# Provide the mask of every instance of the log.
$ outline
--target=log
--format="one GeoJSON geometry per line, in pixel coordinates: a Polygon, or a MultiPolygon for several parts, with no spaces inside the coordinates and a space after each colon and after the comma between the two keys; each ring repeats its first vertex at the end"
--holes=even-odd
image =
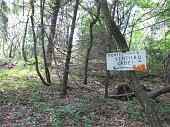
{"type": "Polygon", "coordinates": [[[154,98],[163,94],[170,93],[170,85],[167,86],[162,88],[155,91],[149,93],[150,98],[154,98]]]}

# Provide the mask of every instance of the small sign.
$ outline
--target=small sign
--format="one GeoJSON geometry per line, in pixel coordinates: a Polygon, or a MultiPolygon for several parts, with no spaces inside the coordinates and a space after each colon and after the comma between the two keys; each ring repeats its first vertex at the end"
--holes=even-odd
{"type": "Polygon", "coordinates": [[[145,70],[146,68],[146,50],[138,50],[136,51],[128,51],[124,53],[121,52],[109,53],[106,54],[107,68],[107,70],[145,70]]]}

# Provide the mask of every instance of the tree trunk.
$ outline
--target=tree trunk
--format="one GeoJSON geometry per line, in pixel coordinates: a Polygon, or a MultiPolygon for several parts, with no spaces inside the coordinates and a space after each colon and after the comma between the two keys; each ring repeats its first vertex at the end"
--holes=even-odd
{"type": "Polygon", "coordinates": [[[142,87],[142,85],[140,84],[138,79],[137,78],[135,71],[131,71],[128,73],[129,77],[130,83],[132,86],[134,90],[136,96],[138,100],[144,111],[145,112],[149,122],[151,126],[152,127],[161,127],[161,124],[159,119],[156,113],[154,107],[154,103],[153,105],[152,101],[148,95],[144,90],[142,87]]]}
{"type": "Polygon", "coordinates": [[[40,0],[40,7],[41,21],[41,39],[42,43],[43,57],[44,61],[45,73],[48,85],[49,84],[51,84],[50,72],[49,71],[47,64],[45,51],[44,40],[44,31],[45,33],[44,26],[43,16],[44,14],[44,8],[45,0],[40,0]]]}
{"type": "MultiPolygon", "coordinates": [[[[106,76],[104,80],[105,91],[104,96],[106,98],[108,98],[109,94],[108,96],[109,91],[108,93],[109,90],[108,89],[110,77],[110,71],[106,69],[106,76]]],[[[109,38],[109,42],[107,42],[107,47],[106,51],[111,52],[112,50],[112,43],[113,39],[111,34],[109,32],[109,36],[108,36],[109,38]]]]}
{"type": "Polygon", "coordinates": [[[153,92],[149,93],[149,96],[152,98],[154,98],[163,94],[170,93],[170,84],[167,85],[169,86],[164,87],[153,92]]]}
{"type": "Polygon", "coordinates": [[[90,24],[90,36],[89,47],[88,47],[86,56],[85,61],[84,77],[84,82],[82,83],[87,84],[87,80],[88,66],[89,58],[91,50],[93,43],[93,27],[96,23],[99,18],[100,14],[100,5],[97,10],[97,17],[94,19],[93,20],[90,24]]]}
{"type": "Polygon", "coordinates": [[[34,0],[31,0],[31,5],[32,13],[30,17],[31,18],[32,30],[33,34],[34,46],[34,51],[35,65],[36,71],[37,73],[44,85],[49,85],[47,86],[51,85],[47,83],[46,82],[42,76],[39,70],[38,62],[37,51],[37,40],[34,28],[35,28],[34,23],[34,0]]]}
{"type": "Polygon", "coordinates": [[[4,38],[3,37],[3,42],[2,46],[3,54],[4,57],[7,57],[5,50],[5,44],[7,43],[6,34],[4,38]]]}
{"type": "Polygon", "coordinates": [[[28,12],[28,15],[25,28],[24,33],[22,44],[22,50],[21,48],[22,52],[22,56],[25,62],[28,62],[27,56],[25,52],[25,44],[27,32],[28,23],[29,19],[29,15],[30,9],[28,12]]]}
{"type": "MultiPolygon", "coordinates": [[[[160,121],[155,111],[154,112],[154,107],[149,97],[146,92],[142,89],[142,85],[140,84],[138,79],[137,78],[135,71],[130,71],[128,72],[129,78],[129,80],[134,90],[135,94],[146,114],[149,122],[152,127],[161,127],[160,121]]],[[[121,33],[118,27],[115,23],[111,18],[111,17],[108,6],[107,0],[95,0],[101,4],[101,7],[103,11],[106,24],[109,31],[115,39],[117,43],[119,49],[124,52],[128,51],[129,49],[126,42],[125,38],[121,33]]]]}
{"type": "Polygon", "coordinates": [[[56,29],[56,25],[59,9],[60,5],[60,1],[62,0],[55,0],[55,6],[53,11],[52,14],[51,22],[50,35],[48,39],[47,51],[46,55],[47,53],[46,57],[47,61],[47,66],[51,66],[52,60],[52,55],[54,51],[54,38],[56,29]]]}
{"type": "Polygon", "coordinates": [[[13,46],[13,41],[12,39],[9,49],[9,56],[8,54],[9,58],[12,58],[13,46]]]}
{"type": "Polygon", "coordinates": [[[68,79],[68,75],[70,63],[72,46],[73,38],[75,27],[76,20],[79,3],[79,0],[76,0],[76,3],[74,7],[74,11],[72,21],[71,30],[68,42],[67,54],[66,59],[64,72],[62,85],[63,87],[61,93],[62,96],[65,96],[67,94],[67,90],[68,86],[67,83],[68,79]]]}

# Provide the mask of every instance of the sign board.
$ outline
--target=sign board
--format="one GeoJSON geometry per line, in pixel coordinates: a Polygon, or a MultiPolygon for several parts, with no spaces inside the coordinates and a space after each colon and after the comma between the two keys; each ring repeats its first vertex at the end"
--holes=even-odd
{"type": "Polygon", "coordinates": [[[106,54],[107,68],[107,70],[120,70],[118,71],[123,70],[145,70],[146,68],[146,50],[139,50],[135,51],[128,51],[124,53],[121,52],[109,53],[106,54]]]}

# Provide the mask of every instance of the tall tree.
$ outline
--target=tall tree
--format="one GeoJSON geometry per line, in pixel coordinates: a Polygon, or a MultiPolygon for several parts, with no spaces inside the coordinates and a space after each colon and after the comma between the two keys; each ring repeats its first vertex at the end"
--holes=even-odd
{"type": "Polygon", "coordinates": [[[26,26],[25,27],[23,39],[22,44],[22,50],[21,48],[22,52],[22,56],[25,62],[28,62],[27,56],[25,50],[25,43],[26,39],[27,31],[29,20],[29,15],[30,9],[29,9],[27,17],[26,26]]]}
{"type": "Polygon", "coordinates": [[[41,26],[40,24],[41,28],[41,35],[42,47],[43,55],[44,63],[45,71],[46,79],[48,84],[52,84],[51,83],[50,73],[47,65],[46,55],[45,52],[44,37],[45,28],[44,27],[44,17],[43,19],[44,15],[44,8],[45,0],[40,0],[40,8],[41,22],[41,26]]]}
{"type": "Polygon", "coordinates": [[[31,6],[32,12],[30,17],[32,26],[32,31],[34,43],[34,52],[35,64],[35,68],[37,73],[44,85],[45,85],[49,86],[50,84],[46,82],[44,78],[43,77],[40,72],[38,63],[38,59],[37,54],[38,56],[37,51],[37,38],[35,32],[34,17],[34,0],[29,1],[31,2],[31,6]]]}
{"type": "Polygon", "coordinates": [[[90,27],[89,25],[90,31],[90,38],[88,47],[85,59],[85,63],[84,76],[84,82],[82,83],[87,84],[87,78],[88,66],[89,58],[91,50],[93,43],[93,27],[97,22],[99,18],[100,14],[100,5],[98,5],[97,10],[97,16],[96,14],[95,18],[93,18],[94,16],[93,15],[91,16],[92,20],[90,23],[90,27]]]}
{"type": "Polygon", "coordinates": [[[0,11],[0,15],[2,18],[1,17],[2,22],[1,20],[2,23],[1,23],[3,38],[3,45],[2,43],[3,55],[6,56],[7,56],[5,49],[5,46],[7,42],[8,36],[8,16],[7,15],[8,9],[7,2],[6,4],[5,0],[2,0],[0,4],[1,5],[0,9],[1,7],[0,11]]]}
{"type": "Polygon", "coordinates": [[[47,61],[47,66],[51,66],[52,60],[52,55],[54,51],[54,39],[56,28],[56,24],[59,11],[60,5],[61,0],[55,0],[52,14],[51,22],[50,31],[50,35],[48,39],[47,51],[46,55],[47,53],[46,57],[47,61]]]}
{"type": "Polygon", "coordinates": [[[67,86],[68,79],[68,75],[70,66],[70,62],[72,50],[72,45],[74,32],[76,23],[78,8],[79,4],[79,0],[76,0],[76,2],[74,8],[73,16],[72,20],[71,29],[68,41],[67,55],[66,58],[64,73],[63,77],[62,88],[61,95],[63,96],[67,94],[68,84],[67,86]]]}

